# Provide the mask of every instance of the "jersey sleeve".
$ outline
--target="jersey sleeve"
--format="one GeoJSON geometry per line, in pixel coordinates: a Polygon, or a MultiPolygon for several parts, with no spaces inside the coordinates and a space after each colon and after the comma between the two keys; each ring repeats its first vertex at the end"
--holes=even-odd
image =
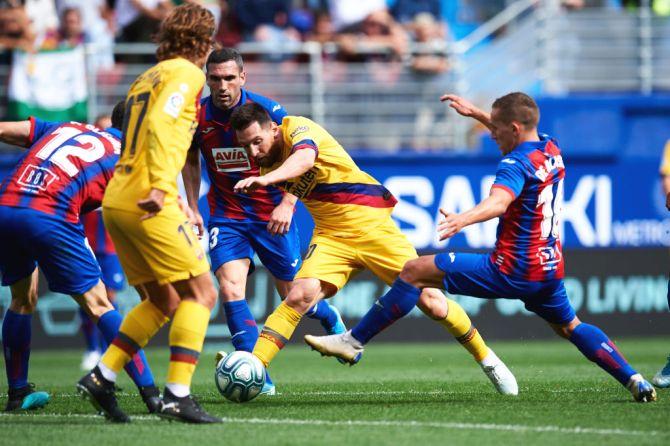
{"type": "Polygon", "coordinates": [[[298,120],[295,122],[291,122],[291,124],[287,130],[289,137],[288,153],[287,157],[299,150],[313,150],[318,158],[319,151],[318,142],[318,136],[314,129],[312,129],[308,121],[298,120]]]}
{"type": "Polygon", "coordinates": [[[507,191],[515,198],[519,196],[523,189],[525,178],[524,168],[520,162],[511,157],[507,157],[502,159],[498,166],[495,179],[492,188],[499,188],[507,191]]]}
{"type": "Polygon", "coordinates": [[[31,116],[29,119],[30,123],[30,127],[29,144],[33,144],[34,142],[38,140],[51,131],[55,127],[63,123],[57,122],[50,122],[41,120],[35,117],[31,116]]]}
{"type": "MultiPolygon", "coordinates": [[[[195,73],[191,70],[182,69],[174,72],[160,91],[153,105],[148,117],[146,161],[151,189],[170,190],[178,173],[173,171],[173,165],[164,161],[178,157],[180,151],[186,150],[190,147],[180,147],[184,139],[177,134],[180,130],[175,124],[183,113],[186,105],[200,100],[204,80],[204,76],[201,72],[195,73]]],[[[197,123],[193,121],[191,129],[194,129],[197,123]]]]}
{"type": "Polygon", "coordinates": [[[660,167],[660,174],[664,176],[669,175],[670,175],[670,141],[669,139],[666,143],[663,154],[662,161],[660,167]]]}

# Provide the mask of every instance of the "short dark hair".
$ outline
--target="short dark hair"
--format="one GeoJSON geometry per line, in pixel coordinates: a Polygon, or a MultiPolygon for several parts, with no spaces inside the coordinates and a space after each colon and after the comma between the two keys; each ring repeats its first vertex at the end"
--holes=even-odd
{"type": "Polygon", "coordinates": [[[125,114],[125,99],[117,103],[114,107],[111,114],[112,127],[121,131],[123,127],[124,118],[125,114]]]}
{"type": "Polygon", "coordinates": [[[263,126],[272,122],[271,118],[267,110],[257,103],[250,102],[236,108],[233,112],[230,118],[230,123],[232,128],[237,131],[243,130],[247,128],[256,121],[259,125],[263,126]]]}
{"type": "Polygon", "coordinates": [[[208,57],[205,65],[207,70],[210,63],[211,64],[215,64],[224,63],[230,61],[234,61],[238,67],[240,71],[243,71],[243,59],[239,52],[235,48],[223,47],[225,48],[218,49],[211,52],[208,57]]]}
{"type": "Polygon", "coordinates": [[[536,128],[539,122],[540,116],[539,108],[534,100],[527,94],[520,92],[513,92],[496,99],[491,107],[499,110],[499,114],[502,120],[508,123],[515,121],[521,123],[527,131],[536,128]]]}

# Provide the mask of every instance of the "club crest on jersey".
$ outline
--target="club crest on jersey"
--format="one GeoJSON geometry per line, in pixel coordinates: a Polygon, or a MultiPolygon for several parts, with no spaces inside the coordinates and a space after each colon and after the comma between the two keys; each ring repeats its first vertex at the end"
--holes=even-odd
{"type": "Polygon", "coordinates": [[[549,247],[542,247],[538,248],[537,256],[539,259],[542,266],[545,271],[556,269],[562,258],[561,251],[555,247],[551,246],[549,247]]]}
{"type": "Polygon", "coordinates": [[[19,184],[31,192],[36,192],[46,190],[49,185],[54,181],[58,179],[58,176],[48,169],[29,164],[25,169],[17,181],[19,184]]]}
{"type": "Polygon", "coordinates": [[[212,155],[218,172],[230,172],[245,171],[250,169],[251,165],[246,152],[242,147],[233,147],[229,148],[212,148],[212,155]]]}

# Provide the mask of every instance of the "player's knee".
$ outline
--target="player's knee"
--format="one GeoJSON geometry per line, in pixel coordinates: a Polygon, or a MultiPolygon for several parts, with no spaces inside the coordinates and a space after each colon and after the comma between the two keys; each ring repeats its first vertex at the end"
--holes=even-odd
{"type": "Polygon", "coordinates": [[[222,280],[220,284],[219,294],[223,302],[229,302],[243,300],[245,297],[244,288],[243,284],[234,281],[226,280],[222,280]]]}
{"type": "Polygon", "coordinates": [[[205,306],[211,310],[213,309],[216,303],[217,298],[218,294],[213,284],[205,288],[202,292],[198,298],[198,302],[205,306]]]}
{"type": "Polygon", "coordinates": [[[422,268],[421,263],[422,265],[421,259],[414,259],[405,263],[405,264],[399,276],[401,280],[402,280],[416,287],[421,287],[422,268]]]}
{"type": "Polygon", "coordinates": [[[33,293],[29,293],[19,296],[12,296],[11,301],[9,308],[12,312],[20,314],[30,314],[34,312],[36,307],[37,301],[37,293],[36,291],[33,293]]]}
{"type": "Polygon", "coordinates": [[[448,313],[448,305],[446,297],[442,293],[432,289],[423,289],[417,304],[421,311],[433,320],[441,320],[445,319],[448,313]]]}
{"type": "Polygon", "coordinates": [[[96,320],[104,314],[114,309],[113,305],[111,303],[105,296],[92,294],[87,296],[86,294],[83,306],[84,311],[90,316],[96,320]]]}
{"type": "Polygon", "coordinates": [[[311,290],[300,287],[294,287],[288,294],[285,300],[286,305],[287,305],[301,314],[305,314],[313,304],[316,296],[311,290]]]}

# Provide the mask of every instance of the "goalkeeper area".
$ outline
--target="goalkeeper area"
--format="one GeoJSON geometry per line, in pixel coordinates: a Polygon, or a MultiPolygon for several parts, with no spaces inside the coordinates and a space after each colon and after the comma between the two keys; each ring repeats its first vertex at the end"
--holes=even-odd
{"type": "MultiPolygon", "coordinates": [[[[659,401],[654,404],[639,404],[632,401],[629,393],[602,371],[584,359],[572,345],[564,341],[493,342],[491,346],[516,375],[520,389],[519,397],[508,397],[497,394],[485,376],[462,348],[453,342],[424,344],[379,344],[369,346],[361,363],[353,367],[342,366],[331,358],[321,358],[296,341],[272,363],[271,372],[279,393],[275,397],[262,396],[247,404],[231,404],[218,394],[213,378],[215,350],[204,351],[194,378],[194,393],[209,413],[224,418],[224,424],[199,426],[170,423],[148,415],[130,380],[124,374],[120,380],[120,403],[134,419],[129,425],[114,425],[91,413],[90,405],[75,392],[74,385],[81,373],[79,369],[80,351],[34,351],[31,358],[31,379],[39,389],[51,392],[52,400],[44,409],[22,414],[0,414],[3,436],[14,445],[47,443],[51,445],[196,444],[256,445],[459,444],[626,445],[666,445],[670,443],[670,390],[659,389],[659,401]]],[[[670,338],[616,339],[617,344],[642,374],[652,376],[667,351],[670,338]]],[[[168,362],[166,349],[148,349],[147,356],[161,387],[168,362]]]]}

